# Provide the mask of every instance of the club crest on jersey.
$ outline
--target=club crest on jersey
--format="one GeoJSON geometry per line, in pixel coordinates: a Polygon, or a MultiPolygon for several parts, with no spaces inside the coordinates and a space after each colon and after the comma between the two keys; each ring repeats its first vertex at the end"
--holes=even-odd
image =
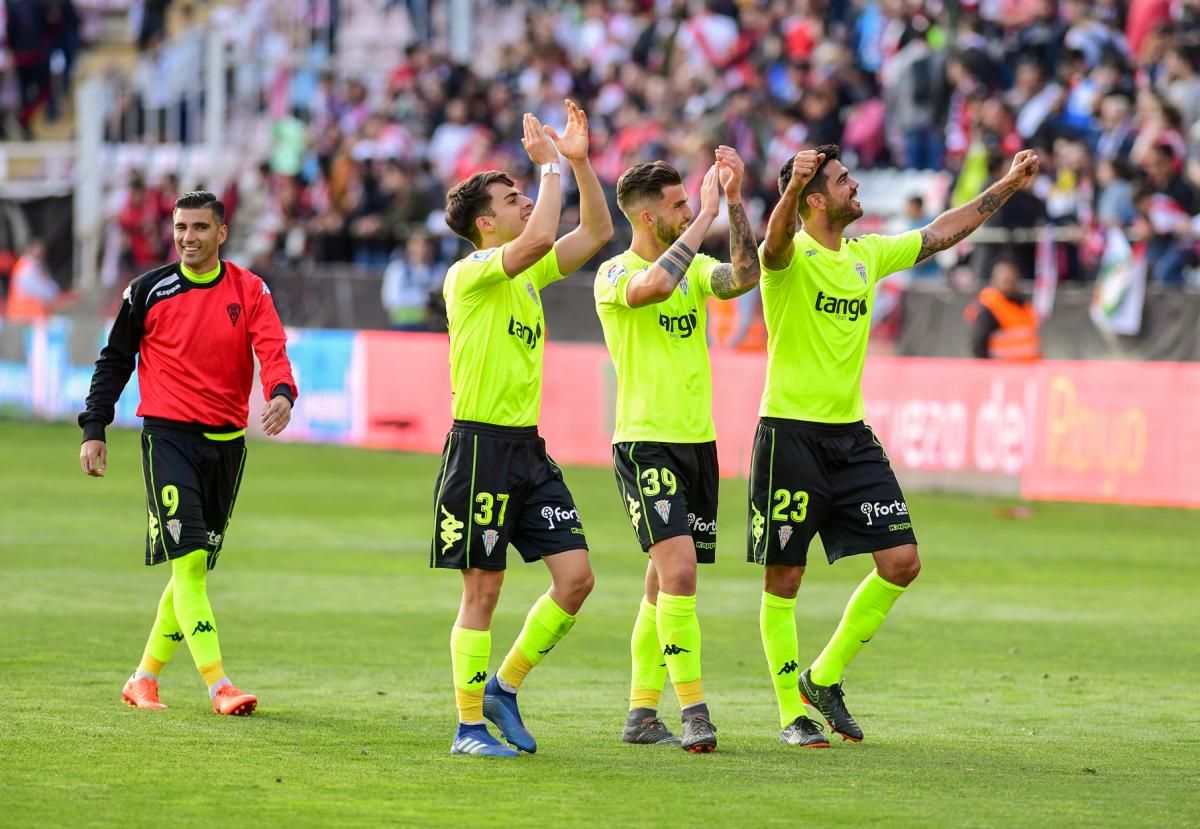
{"type": "Polygon", "coordinates": [[[818,251],[815,249],[808,249],[805,253],[806,257],[811,257],[817,255],[818,251]]]}
{"type": "Polygon", "coordinates": [[[793,535],[793,527],[789,525],[783,525],[778,528],[778,533],[781,549],[785,548],[793,535]]]}
{"type": "Polygon", "coordinates": [[[854,266],[856,272],[862,281],[864,285],[868,285],[868,280],[866,268],[864,264],[860,262],[856,262],[854,266]]]}
{"type": "Polygon", "coordinates": [[[488,261],[494,254],[497,248],[479,250],[474,252],[468,257],[471,261],[484,262],[488,261]]]}
{"type": "Polygon", "coordinates": [[[668,523],[671,507],[671,503],[665,499],[660,499],[653,504],[654,508],[664,524],[668,523]]]}
{"type": "Polygon", "coordinates": [[[530,297],[534,302],[536,304],[540,305],[539,299],[537,293],[534,288],[531,282],[526,281],[525,285],[527,292],[530,297]]]}
{"type": "Polygon", "coordinates": [[[689,290],[688,278],[685,275],[681,280],[679,284],[680,289],[685,297],[688,296],[689,290]]]}
{"type": "Polygon", "coordinates": [[[166,522],[167,529],[174,541],[178,544],[181,535],[182,525],[180,519],[171,519],[166,522]]]}
{"type": "Polygon", "coordinates": [[[236,326],[238,320],[241,314],[242,306],[237,303],[231,303],[226,305],[226,310],[231,321],[231,325],[236,326]]]}
{"type": "Polygon", "coordinates": [[[625,275],[627,271],[624,265],[620,262],[616,262],[611,265],[606,272],[605,277],[611,286],[616,286],[620,278],[625,275]]]}
{"type": "Polygon", "coordinates": [[[491,555],[498,540],[499,534],[497,530],[491,529],[483,530],[482,537],[486,555],[491,555]]]}

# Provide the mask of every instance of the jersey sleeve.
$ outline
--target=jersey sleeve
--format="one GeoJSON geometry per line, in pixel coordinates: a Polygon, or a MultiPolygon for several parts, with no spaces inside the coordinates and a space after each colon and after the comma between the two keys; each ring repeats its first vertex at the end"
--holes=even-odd
{"type": "Polygon", "coordinates": [[[687,275],[689,281],[699,293],[699,296],[706,297],[713,295],[712,282],[713,273],[722,263],[713,257],[703,254],[697,254],[690,265],[687,275]]]}
{"type": "Polygon", "coordinates": [[[917,256],[921,248],[921,231],[913,230],[902,234],[889,236],[879,235],[871,235],[860,238],[860,242],[864,244],[868,250],[873,264],[871,275],[873,282],[877,282],[896,272],[908,269],[915,265],[917,256]]]}
{"type": "Polygon", "coordinates": [[[597,273],[594,289],[594,295],[597,306],[607,306],[625,308],[629,308],[626,292],[627,285],[633,275],[619,258],[603,263],[597,273]]]}
{"type": "Polygon", "coordinates": [[[286,352],[286,334],[276,311],[268,286],[259,278],[256,298],[248,324],[252,346],[260,364],[260,377],[264,398],[269,401],[276,396],[283,396],[294,406],[298,393],[297,387],[286,352]]]}
{"type": "Polygon", "coordinates": [[[793,235],[793,244],[794,248],[793,253],[792,260],[787,263],[784,268],[777,270],[770,269],[766,264],[763,258],[763,250],[765,246],[765,240],[759,244],[758,251],[761,275],[760,276],[761,281],[770,281],[785,276],[791,268],[800,249],[799,239],[798,241],[799,234],[793,235]]]}
{"type": "Polygon", "coordinates": [[[554,282],[561,280],[568,275],[560,272],[556,250],[552,248],[546,255],[527,270],[527,275],[539,291],[554,282]]]}
{"type": "Polygon", "coordinates": [[[448,273],[446,283],[447,293],[457,297],[465,297],[479,291],[504,282],[509,278],[503,268],[503,246],[495,248],[477,250],[455,264],[448,273]]]}
{"type": "Polygon", "coordinates": [[[105,428],[114,420],[116,403],[135,369],[143,331],[145,296],[139,294],[140,282],[134,282],[127,287],[106,344],[102,350],[96,363],[84,411],[79,414],[77,422],[83,431],[83,440],[105,440],[105,428]]]}

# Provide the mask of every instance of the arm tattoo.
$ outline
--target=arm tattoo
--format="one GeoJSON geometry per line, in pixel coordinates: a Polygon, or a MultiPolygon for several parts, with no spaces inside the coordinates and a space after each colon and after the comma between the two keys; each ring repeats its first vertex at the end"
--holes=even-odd
{"type": "Polygon", "coordinates": [[[977,209],[979,214],[986,216],[994,212],[1008,200],[1015,191],[1016,185],[1009,185],[995,193],[989,192],[985,192],[980,199],[980,202],[977,209]]]}
{"type": "Polygon", "coordinates": [[[965,228],[956,233],[946,237],[939,236],[929,226],[921,230],[922,245],[917,258],[917,264],[936,253],[946,249],[969,236],[975,228],[965,228]]]}
{"type": "Polygon", "coordinates": [[[676,284],[681,281],[696,254],[693,250],[681,241],[676,241],[659,259],[657,263],[661,268],[669,274],[676,284]]]}
{"type": "Polygon", "coordinates": [[[746,292],[757,283],[760,275],[760,267],[753,233],[744,206],[740,203],[729,206],[730,240],[731,265],[722,267],[728,267],[728,281],[723,273],[719,276],[717,271],[713,272],[712,283],[714,295],[721,299],[729,299],[746,292]]]}

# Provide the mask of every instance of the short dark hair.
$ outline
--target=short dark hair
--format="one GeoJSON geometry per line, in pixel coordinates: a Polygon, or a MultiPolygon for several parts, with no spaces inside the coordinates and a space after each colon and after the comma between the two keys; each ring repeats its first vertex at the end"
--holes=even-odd
{"type": "Polygon", "coordinates": [[[213,193],[205,191],[193,191],[184,194],[175,200],[174,209],[199,209],[210,207],[219,225],[225,223],[225,206],[213,193]]]}
{"type": "MultiPolygon", "coordinates": [[[[818,167],[813,177],[806,185],[801,193],[799,206],[802,213],[807,214],[807,197],[813,193],[827,194],[827,177],[826,172],[829,161],[839,159],[840,155],[840,146],[836,144],[824,144],[814,148],[818,154],[824,154],[825,158],[818,167]]],[[[780,195],[785,191],[792,175],[794,157],[788,160],[781,169],[778,180],[778,184],[780,195]]]]}
{"type": "Polygon", "coordinates": [[[493,170],[478,173],[454,186],[446,195],[445,222],[458,235],[466,239],[478,248],[483,239],[474,221],[480,216],[495,216],[490,203],[492,199],[489,189],[492,184],[499,183],[508,186],[515,186],[515,182],[505,172],[493,170]]]}
{"type": "Polygon", "coordinates": [[[669,186],[682,184],[682,178],[675,168],[663,161],[642,162],[625,171],[618,179],[616,193],[618,206],[625,211],[649,198],[661,198],[663,190],[669,186]]]}

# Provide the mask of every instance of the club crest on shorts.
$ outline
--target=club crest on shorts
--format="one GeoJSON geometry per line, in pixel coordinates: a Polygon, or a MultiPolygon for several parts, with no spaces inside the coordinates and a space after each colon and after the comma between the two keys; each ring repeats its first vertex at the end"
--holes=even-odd
{"type": "Polygon", "coordinates": [[[490,556],[498,540],[499,534],[497,530],[492,529],[488,529],[482,532],[482,537],[486,555],[490,556]]]}
{"type": "Polygon", "coordinates": [[[868,279],[865,265],[861,262],[856,262],[854,266],[856,272],[862,281],[864,285],[868,285],[868,279]]]}
{"type": "Polygon", "coordinates": [[[664,524],[668,523],[671,507],[671,503],[665,499],[660,499],[654,503],[654,509],[662,520],[664,524]]]}
{"type": "Polygon", "coordinates": [[[182,525],[181,521],[178,519],[171,519],[166,522],[166,528],[177,545],[181,535],[182,525]]]}
{"type": "Polygon", "coordinates": [[[793,527],[790,525],[781,525],[778,529],[778,533],[781,549],[785,548],[793,535],[793,527]]]}

